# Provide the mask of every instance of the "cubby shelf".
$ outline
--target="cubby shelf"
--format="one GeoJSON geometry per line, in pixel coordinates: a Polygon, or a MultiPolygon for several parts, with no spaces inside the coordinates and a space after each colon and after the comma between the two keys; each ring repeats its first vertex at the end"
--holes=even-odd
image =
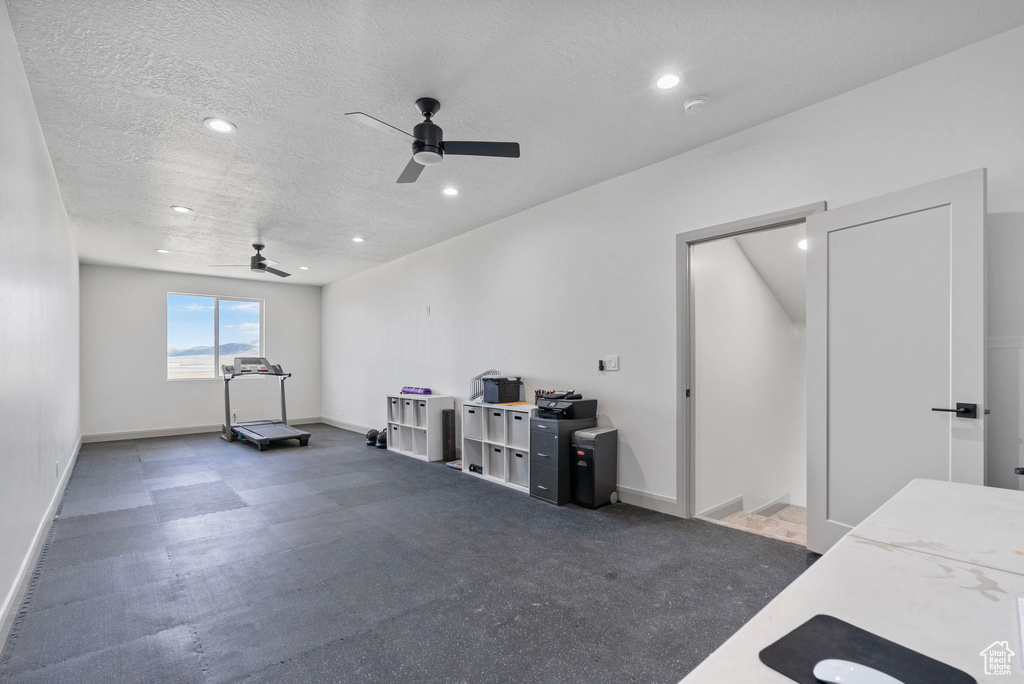
{"type": "Polygon", "coordinates": [[[529,419],[536,406],[530,405],[507,406],[480,402],[463,402],[462,407],[462,458],[463,472],[525,493],[529,493],[529,438],[530,434],[529,419]],[[480,467],[482,472],[475,472],[470,469],[471,465],[480,467]]]}
{"type": "Polygon", "coordinates": [[[425,461],[442,461],[442,441],[441,410],[454,408],[454,400],[452,396],[432,395],[411,395],[396,394],[388,396],[387,415],[388,419],[388,450],[425,461]]]}

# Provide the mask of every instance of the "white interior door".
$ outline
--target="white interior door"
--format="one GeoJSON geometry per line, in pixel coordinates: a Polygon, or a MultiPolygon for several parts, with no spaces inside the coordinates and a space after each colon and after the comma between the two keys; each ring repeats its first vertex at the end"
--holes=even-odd
{"type": "Polygon", "coordinates": [[[984,266],[985,170],[982,169],[808,217],[807,340],[808,382],[808,549],[823,552],[914,478],[924,478],[984,484],[984,375],[985,369],[984,266]],[[976,418],[966,410],[956,412],[957,402],[976,405],[976,418]]]}

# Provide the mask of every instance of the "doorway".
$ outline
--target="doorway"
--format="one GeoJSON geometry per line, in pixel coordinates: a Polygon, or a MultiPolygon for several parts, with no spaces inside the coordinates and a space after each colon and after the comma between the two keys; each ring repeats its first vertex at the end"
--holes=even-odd
{"type": "Polygon", "coordinates": [[[750,532],[806,545],[806,225],[800,223],[706,241],[691,246],[695,363],[694,367],[696,516],[750,532]]]}
{"type": "Polygon", "coordinates": [[[687,514],[738,529],[801,545],[806,543],[806,230],[805,217],[825,210],[824,202],[679,236],[682,337],[684,341],[685,429],[687,450],[687,514]]]}

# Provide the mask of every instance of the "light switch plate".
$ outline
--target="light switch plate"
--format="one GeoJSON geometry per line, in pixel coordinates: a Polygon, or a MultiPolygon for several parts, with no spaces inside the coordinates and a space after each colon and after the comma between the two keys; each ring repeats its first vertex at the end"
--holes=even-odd
{"type": "Polygon", "coordinates": [[[619,355],[613,355],[611,356],[606,356],[604,359],[605,371],[619,371],[619,355]]]}

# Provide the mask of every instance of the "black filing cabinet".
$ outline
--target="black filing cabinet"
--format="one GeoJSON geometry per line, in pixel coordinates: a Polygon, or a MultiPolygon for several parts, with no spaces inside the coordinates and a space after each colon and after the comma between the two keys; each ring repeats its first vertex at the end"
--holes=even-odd
{"type": "Polygon", "coordinates": [[[530,426],[530,495],[560,506],[570,501],[570,471],[572,442],[572,435],[574,431],[597,426],[597,418],[570,419],[550,419],[531,417],[530,426]]]}

